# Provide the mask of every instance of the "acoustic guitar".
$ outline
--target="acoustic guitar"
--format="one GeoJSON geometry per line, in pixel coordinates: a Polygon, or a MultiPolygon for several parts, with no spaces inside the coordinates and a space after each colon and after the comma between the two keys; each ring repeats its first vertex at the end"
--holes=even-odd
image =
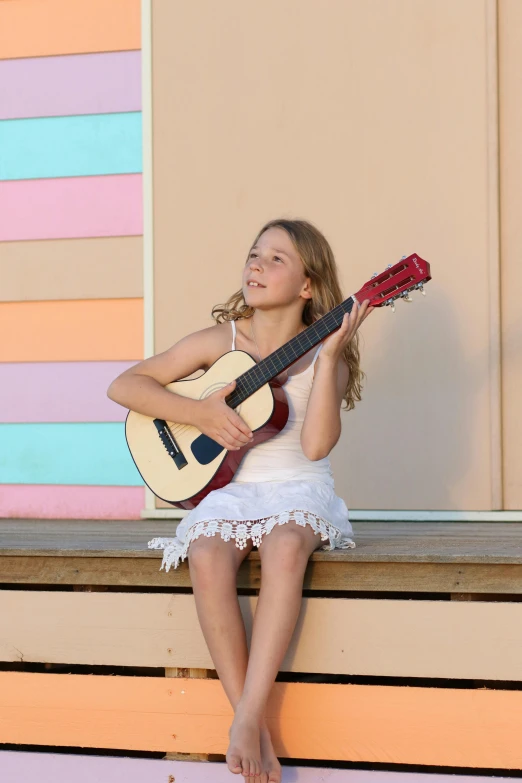
{"type": "Polygon", "coordinates": [[[379,274],[375,274],[357,293],[349,297],[257,364],[248,352],[237,350],[229,351],[217,360],[206,372],[194,379],[178,380],[166,385],[166,390],[194,399],[203,399],[236,379],[236,387],[225,400],[245,421],[254,435],[253,440],[237,451],[229,451],[193,426],[153,418],[130,410],[126,418],[125,433],[130,453],[143,480],[156,496],[178,508],[191,509],[198,505],[208,493],[229,483],[247,451],[281,431],[288,420],[288,403],[285,391],[275,378],[312,348],[340,327],[345,313],[350,313],[355,301],[361,303],[368,298],[372,307],[391,306],[400,298],[411,301],[410,292],[418,288],[424,294],[423,285],[431,279],[429,263],[414,253],[379,274]]]}

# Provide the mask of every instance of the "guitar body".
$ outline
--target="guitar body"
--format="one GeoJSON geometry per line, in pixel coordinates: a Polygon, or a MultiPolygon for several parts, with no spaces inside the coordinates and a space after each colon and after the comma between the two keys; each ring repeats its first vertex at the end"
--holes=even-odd
{"type": "MultiPolygon", "coordinates": [[[[254,434],[254,440],[237,451],[229,451],[203,434],[194,426],[167,422],[130,411],[126,419],[125,432],[128,446],[136,466],[146,485],[160,498],[179,508],[192,509],[210,492],[224,486],[231,481],[247,451],[259,443],[265,441],[282,430],[288,420],[288,403],[285,392],[275,380],[265,384],[240,404],[236,410],[254,434]]],[[[199,400],[204,399],[256,365],[254,359],[246,352],[235,350],[222,355],[206,372],[194,379],[176,381],[167,385],[166,389],[179,395],[199,400]]]]}

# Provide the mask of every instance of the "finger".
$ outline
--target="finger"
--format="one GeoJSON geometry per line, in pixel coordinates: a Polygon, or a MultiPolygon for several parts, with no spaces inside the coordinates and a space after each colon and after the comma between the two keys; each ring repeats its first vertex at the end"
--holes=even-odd
{"type": "Polygon", "coordinates": [[[230,451],[235,450],[239,448],[229,434],[226,432],[222,434],[222,435],[215,439],[225,448],[230,451]]]}
{"type": "Polygon", "coordinates": [[[217,435],[212,438],[212,439],[225,449],[230,450],[234,450],[235,447],[234,447],[223,438],[222,436],[217,435]]]}
{"type": "Polygon", "coordinates": [[[233,380],[228,384],[221,389],[215,392],[214,393],[218,396],[224,398],[230,394],[233,389],[234,389],[236,384],[236,380],[233,380]]]}
{"type": "Polygon", "coordinates": [[[233,443],[236,448],[241,447],[250,442],[250,439],[242,433],[240,431],[237,427],[234,426],[231,422],[227,421],[224,429],[225,429],[228,437],[231,438],[233,443]]]}
{"type": "Polygon", "coordinates": [[[232,410],[230,410],[228,419],[230,423],[238,429],[249,439],[253,438],[253,434],[248,426],[241,417],[232,410]]]}

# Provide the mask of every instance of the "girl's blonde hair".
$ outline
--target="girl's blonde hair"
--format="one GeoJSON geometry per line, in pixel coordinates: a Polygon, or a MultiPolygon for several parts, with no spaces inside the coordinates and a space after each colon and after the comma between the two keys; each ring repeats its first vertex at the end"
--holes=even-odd
{"type": "MultiPolygon", "coordinates": [[[[302,315],[304,325],[310,325],[344,300],[339,283],[337,267],[332,249],[325,237],[313,224],[304,220],[275,219],[266,223],[260,230],[252,244],[254,246],[263,233],[271,228],[280,228],[286,231],[293,243],[303,263],[306,276],[310,278],[311,284],[312,298],[307,300],[302,315]]],[[[343,357],[349,369],[349,376],[344,396],[345,410],[353,409],[356,401],[361,401],[362,382],[365,375],[360,368],[359,336],[357,332],[344,351],[343,357]]],[[[226,303],[217,305],[212,310],[212,315],[217,324],[237,319],[251,317],[256,309],[246,305],[241,288],[231,296],[226,303]]]]}

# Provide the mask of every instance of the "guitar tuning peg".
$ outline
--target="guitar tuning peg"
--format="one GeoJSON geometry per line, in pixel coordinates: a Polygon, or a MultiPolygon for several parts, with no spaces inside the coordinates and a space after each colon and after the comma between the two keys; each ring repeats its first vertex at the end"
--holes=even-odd
{"type": "Polygon", "coordinates": [[[405,296],[404,294],[402,297],[405,302],[412,302],[414,301],[407,291],[405,296]]]}
{"type": "Polygon", "coordinates": [[[426,293],[423,286],[423,283],[420,283],[418,287],[421,292],[422,295],[425,296],[426,296],[426,293]]]}
{"type": "Polygon", "coordinates": [[[395,304],[393,300],[390,303],[390,305],[392,313],[395,313],[395,304]]]}
{"type": "Polygon", "coordinates": [[[386,269],[390,269],[392,266],[392,264],[388,264],[390,265],[387,265],[386,269]]]}
{"type": "Polygon", "coordinates": [[[378,272],[374,272],[371,277],[371,279],[374,279],[378,274],[378,272]]]}

